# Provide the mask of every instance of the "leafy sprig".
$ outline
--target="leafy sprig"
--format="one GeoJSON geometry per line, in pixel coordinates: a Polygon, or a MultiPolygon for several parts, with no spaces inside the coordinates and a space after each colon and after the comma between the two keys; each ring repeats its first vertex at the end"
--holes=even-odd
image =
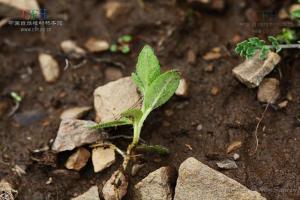
{"type": "Polygon", "coordinates": [[[150,46],[146,45],[139,54],[137,63],[136,68],[136,72],[132,73],[131,77],[133,81],[137,86],[141,93],[143,97],[143,101],[141,109],[130,109],[126,111],[121,114],[121,119],[114,121],[98,124],[92,128],[103,128],[114,127],[124,125],[132,125],[134,130],[133,140],[130,146],[128,147],[127,154],[130,154],[131,149],[137,145],[139,141],[141,130],[143,126],[144,122],[148,116],[152,111],[165,103],[172,97],[176,90],[179,84],[180,78],[179,74],[176,70],[172,70],[162,73],[161,74],[160,65],[158,59],[155,55],[154,52],[150,46]]]}
{"type": "Polygon", "coordinates": [[[288,29],[283,29],[282,33],[274,37],[275,36],[269,36],[268,39],[268,45],[267,42],[256,37],[253,37],[246,40],[236,45],[235,52],[239,54],[240,56],[245,57],[248,59],[252,58],[254,55],[258,54],[259,58],[259,59],[264,60],[267,56],[267,54],[272,50],[276,50],[274,51],[279,52],[283,49],[290,48],[300,48],[300,44],[292,44],[297,38],[297,37],[296,33],[292,30],[288,29]]]}

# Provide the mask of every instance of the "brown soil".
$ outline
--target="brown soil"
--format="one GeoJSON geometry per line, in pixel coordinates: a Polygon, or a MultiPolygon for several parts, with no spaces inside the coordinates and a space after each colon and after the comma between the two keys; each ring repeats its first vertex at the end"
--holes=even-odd
{"type": "MultiPolygon", "coordinates": [[[[269,108],[258,131],[259,145],[256,154],[250,155],[255,147],[254,131],[259,118],[265,107],[256,100],[256,89],[248,89],[234,78],[231,69],[243,60],[233,52],[234,45],[231,39],[237,34],[243,39],[255,35],[262,37],[277,32],[281,28],[276,23],[270,27],[253,28],[248,24],[255,22],[255,14],[259,17],[267,11],[277,13],[281,7],[286,7],[293,1],[243,1],[229,1],[224,12],[214,12],[198,7],[193,13],[189,6],[182,2],[175,4],[171,1],[145,1],[145,9],[141,8],[137,1],[130,0],[120,17],[112,21],[106,19],[103,7],[105,1],[75,1],[65,0],[63,1],[45,1],[45,5],[51,16],[58,18],[64,14],[68,15],[68,19],[61,28],[57,28],[46,34],[44,40],[40,33],[23,33],[16,29],[7,26],[0,29],[0,82],[1,102],[7,103],[11,107],[12,103],[8,95],[13,90],[24,96],[20,108],[12,117],[2,117],[0,124],[0,179],[7,178],[18,192],[18,199],[27,200],[66,200],[84,192],[91,186],[97,184],[101,190],[104,183],[118,167],[121,161],[120,157],[114,166],[100,173],[94,174],[91,162],[79,173],[65,170],[63,165],[70,152],[59,154],[55,162],[55,156],[48,152],[37,155],[30,152],[48,144],[51,139],[55,138],[60,121],[60,113],[67,108],[79,105],[93,105],[93,89],[108,82],[104,74],[106,67],[116,67],[106,62],[98,63],[90,61],[76,69],[70,67],[64,71],[64,59],[59,52],[59,45],[62,40],[72,38],[82,45],[91,36],[102,37],[111,42],[124,34],[134,35],[131,54],[126,55],[110,52],[92,55],[113,62],[120,62],[126,67],[122,69],[124,76],[130,75],[133,70],[139,50],[146,43],[151,44],[156,50],[164,70],[171,68],[177,68],[190,83],[190,97],[185,99],[175,97],[164,106],[153,113],[147,121],[141,137],[150,144],[159,144],[168,147],[172,153],[167,157],[145,156],[146,166],[130,181],[132,185],[160,166],[172,165],[178,168],[182,161],[192,156],[216,169],[216,161],[233,156],[226,154],[227,145],[239,139],[243,144],[237,152],[242,157],[237,161],[238,169],[221,172],[252,189],[261,192],[267,199],[278,200],[300,199],[300,150],[300,70],[297,50],[282,52],[283,60],[270,76],[280,77],[281,87],[281,102],[289,93],[293,96],[286,108],[280,110],[273,106],[269,108]],[[37,59],[38,51],[49,51],[55,54],[61,66],[61,75],[59,80],[52,84],[46,83],[42,76],[37,59]],[[223,57],[214,61],[206,61],[201,57],[213,47],[221,47],[223,57]],[[188,64],[187,53],[190,49],[197,54],[196,64],[188,64]],[[26,170],[26,174],[19,176],[12,170],[16,164],[26,170]],[[214,64],[214,71],[210,73],[204,71],[208,64],[214,64]],[[221,91],[216,95],[212,95],[211,90],[215,86],[221,91]],[[199,132],[195,129],[200,123],[203,128],[199,132]],[[53,180],[51,184],[45,184],[50,176],[53,180]],[[172,116],[164,114],[170,110],[174,111],[172,116]],[[33,115],[28,122],[28,115],[33,115]],[[33,73],[27,73],[30,68],[33,73]]],[[[130,133],[129,129],[123,128],[116,130],[111,130],[111,134],[130,133]]],[[[116,144],[125,149],[129,141],[121,141],[115,140],[116,144]]],[[[91,112],[85,119],[93,119],[95,113],[91,112]]]]}

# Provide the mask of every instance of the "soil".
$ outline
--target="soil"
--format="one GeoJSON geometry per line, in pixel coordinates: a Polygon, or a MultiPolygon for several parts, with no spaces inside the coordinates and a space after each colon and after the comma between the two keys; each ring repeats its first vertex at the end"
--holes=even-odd
{"type": "MultiPolygon", "coordinates": [[[[120,67],[124,76],[130,75],[134,68],[137,56],[142,46],[147,43],[154,47],[160,60],[163,70],[174,68],[179,70],[188,81],[190,86],[190,94],[188,98],[173,97],[168,103],[150,115],[143,129],[142,138],[149,144],[159,144],[168,147],[171,153],[166,157],[144,155],[145,166],[135,177],[130,178],[131,186],[160,166],[171,165],[178,168],[181,162],[191,156],[218,170],[215,162],[233,156],[225,153],[228,145],[237,140],[242,141],[242,147],[236,151],[241,157],[237,162],[238,169],[221,171],[225,174],[251,189],[261,192],[268,200],[293,200],[300,199],[300,86],[299,52],[291,50],[282,52],[283,59],[276,69],[268,76],[280,78],[281,92],[280,102],[292,96],[286,108],[280,110],[275,104],[267,110],[258,132],[259,142],[257,152],[253,154],[255,147],[254,129],[266,106],[256,100],[257,89],[248,89],[233,77],[231,70],[244,60],[235,54],[233,38],[245,39],[254,35],[261,37],[276,33],[281,29],[276,13],[282,8],[286,8],[294,1],[244,1],[228,1],[224,11],[218,12],[204,8],[194,7],[183,2],[167,1],[146,1],[143,9],[137,1],[122,1],[127,5],[116,19],[110,20],[105,17],[104,7],[105,1],[97,1],[64,0],[62,1],[44,1],[40,3],[47,8],[49,15],[55,18],[68,17],[62,27],[55,28],[46,34],[36,33],[24,33],[8,25],[0,29],[0,82],[1,104],[12,109],[13,103],[9,97],[10,91],[17,91],[23,98],[20,107],[12,117],[7,117],[8,109],[0,109],[5,113],[0,122],[0,179],[4,178],[10,181],[18,192],[17,199],[28,200],[67,200],[84,192],[93,185],[99,185],[100,192],[105,182],[118,167],[122,160],[119,156],[117,163],[100,173],[93,173],[91,161],[80,173],[64,169],[64,163],[71,152],[65,152],[56,156],[49,151],[36,154],[31,151],[47,146],[56,135],[60,121],[59,115],[64,109],[75,106],[93,106],[93,90],[109,81],[105,74],[105,69],[112,67],[120,67]],[[70,66],[64,70],[65,61],[59,50],[59,43],[66,39],[74,39],[81,47],[89,37],[100,37],[111,42],[116,41],[118,37],[125,34],[130,34],[134,36],[131,53],[127,54],[105,52],[91,55],[110,62],[94,62],[90,59],[84,64],[77,68],[70,66]],[[37,57],[39,52],[46,51],[56,55],[61,67],[61,77],[53,84],[46,83],[41,73],[37,57]],[[222,58],[210,62],[201,57],[213,47],[221,47],[222,58]],[[253,27],[258,18],[259,22],[273,18],[271,26],[253,27]],[[188,62],[188,50],[197,55],[195,64],[188,62]],[[18,174],[15,169],[16,165],[25,170],[26,174],[18,174]],[[205,70],[211,63],[214,67],[213,73],[205,70]],[[210,92],[215,86],[219,91],[214,95],[210,92]],[[115,63],[122,63],[122,68],[115,63]],[[47,184],[51,176],[52,182],[47,184]]],[[[109,134],[116,135],[121,133],[130,134],[130,128],[112,129],[109,134]]],[[[124,150],[130,141],[118,140],[113,141],[124,150]]],[[[91,112],[85,119],[94,119],[95,113],[91,112]]],[[[71,60],[74,65],[81,60],[71,60]]],[[[130,199],[130,193],[125,199],[130,199]]]]}

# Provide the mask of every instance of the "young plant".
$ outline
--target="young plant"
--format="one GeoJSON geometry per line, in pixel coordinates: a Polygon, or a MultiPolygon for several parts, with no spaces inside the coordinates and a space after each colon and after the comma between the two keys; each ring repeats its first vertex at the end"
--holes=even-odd
{"type": "Polygon", "coordinates": [[[298,48],[300,48],[300,44],[291,44],[287,42],[293,41],[292,40],[286,32],[284,35],[280,35],[276,37],[272,36],[268,36],[269,46],[265,41],[255,37],[250,38],[236,45],[235,52],[237,53],[241,56],[245,57],[248,59],[252,58],[256,53],[259,53],[259,57],[262,61],[263,60],[267,57],[267,54],[272,50],[276,50],[274,51],[279,52],[283,49],[298,48]],[[286,40],[284,41],[288,44],[281,44],[282,40],[286,40]]]}
{"type": "Polygon", "coordinates": [[[123,36],[119,37],[117,43],[113,43],[110,47],[110,51],[114,53],[118,52],[119,51],[123,53],[123,54],[127,54],[131,51],[130,44],[132,42],[133,38],[131,35],[121,35],[123,36]]]}
{"type": "Polygon", "coordinates": [[[179,84],[180,78],[179,74],[176,70],[172,70],[162,73],[161,73],[158,59],[155,55],[151,47],[146,45],[139,54],[137,63],[136,68],[136,72],[132,73],[131,78],[138,88],[140,92],[143,97],[143,100],[141,109],[136,108],[130,109],[122,113],[120,119],[113,121],[99,124],[93,127],[96,128],[103,128],[114,127],[124,125],[133,125],[133,138],[132,143],[128,146],[127,153],[127,158],[125,158],[123,165],[124,169],[126,169],[130,156],[132,149],[138,145],[142,128],[144,123],[146,119],[152,111],[165,103],[172,97],[176,90],[179,84]]]}

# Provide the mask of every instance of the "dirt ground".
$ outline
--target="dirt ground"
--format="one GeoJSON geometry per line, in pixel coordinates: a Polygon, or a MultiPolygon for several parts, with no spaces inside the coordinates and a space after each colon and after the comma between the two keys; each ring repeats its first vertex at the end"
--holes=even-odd
{"type": "MultiPolygon", "coordinates": [[[[267,111],[258,133],[259,145],[256,154],[251,155],[255,147],[254,129],[265,107],[256,98],[257,89],[248,89],[233,77],[231,69],[244,60],[234,53],[234,36],[238,35],[243,39],[254,35],[262,37],[278,32],[281,28],[276,22],[270,27],[251,27],[256,21],[255,17],[267,13],[276,13],[273,20],[277,20],[277,14],[281,7],[287,7],[294,1],[248,1],[242,0],[228,1],[224,12],[216,12],[203,8],[195,8],[188,5],[183,1],[176,4],[172,1],[146,1],[143,9],[135,0],[125,1],[126,7],[117,19],[109,20],[105,17],[104,8],[105,1],[96,1],[64,0],[62,1],[45,1],[43,5],[47,8],[51,17],[57,18],[68,17],[62,27],[57,27],[43,36],[39,33],[24,33],[12,27],[5,26],[0,29],[0,102],[7,103],[12,108],[12,102],[8,95],[11,91],[16,91],[24,97],[20,107],[13,117],[2,116],[0,123],[0,179],[5,178],[12,182],[20,200],[67,200],[84,192],[93,185],[97,184],[101,190],[104,183],[119,166],[121,158],[111,167],[100,173],[93,173],[91,161],[80,173],[64,169],[64,163],[70,152],[61,153],[56,157],[48,151],[37,154],[31,151],[47,146],[50,140],[55,138],[60,121],[59,115],[64,109],[75,106],[93,106],[93,90],[109,81],[104,72],[108,67],[115,67],[114,62],[123,63],[121,69],[124,76],[130,75],[134,68],[137,56],[142,46],[147,43],[154,47],[160,60],[163,70],[177,68],[189,82],[191,95],[187,98],[174,97],[167,104],[153,113],[147,121],[143,129],[142,137],[147,143],[164,145],[170,149],[171,154],[167,157],[145,156],[146,165],[138,174],[130,180],[132,185],[160,166],[171,165],[178,168],[181,162],[192,156],[217,170],[216,161],[233,156],[226,154],[226,147],[235,140],[242,140],[242,147],[237,151],[241,158],[237,161],[238,169],[221,171],[225,174],[251,189],[261,192],[268,200],[295,200],[300,198],[300,67],[299,52],[290,50],[282,52],[282,61],[269,76],[280,78],[281,94],[279,102],[286,99],[289,93],[292,97],[286,108],[281,109],[271,106],[267,111]],[[131,53],[127,55],[107,52],[93,55],[111,62],[94,62],[90,60],[78,68],[70,67],[64,70],[65,63],[59,49],[60,41],[72,38],[81,46],[90,37],[99,37],[112,42],[125,33],[134,36],[131,53]],[[56,56],[61,67],[61,77],[53,84],[46,83],[41,73],[37,57],[39,52],[49,51],[56,56]],[[213,61],[205,61],[202,56],[213,47],[221,47],[223,57],[213,61]],[[188,63],[188,51],[194,52],[197,56],[195,64],[188,63]],[[19,176],[14,169],[16,164],[27,172],[19,176]],[[210,63],[215,67],[212,73],[205,70],[210,63]],[[212,95],[211,90],[214,86],[219,89],[218,95],[212,95]],[[52,184],[45,184],[51,176],[52,184]],[[201,123],[202,129],[196,129],[201,123]]],[[[130,133],[130,129],[122,128],[115,130],[110,130],[111,134],[130,133]]],[[[124,150],[129,141],[114,140],[124,150]]],[[[85,119],[94,119],[95,114],[93,110],[85,119]]],[[[130,193],[125,199],[130,199],[130,193]]]]}

